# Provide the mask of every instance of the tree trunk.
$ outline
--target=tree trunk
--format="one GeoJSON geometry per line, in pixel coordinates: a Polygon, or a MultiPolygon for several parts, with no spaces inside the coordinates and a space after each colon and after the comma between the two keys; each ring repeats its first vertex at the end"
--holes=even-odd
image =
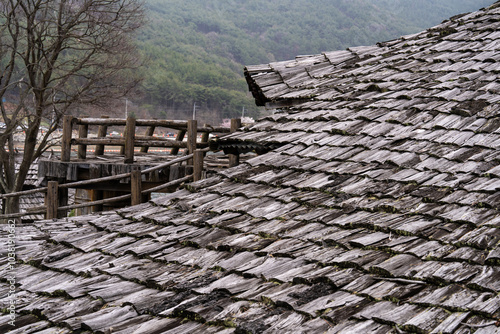
{"type": "Polygon", "coordinates": [[[8,197],[5,201],[5,208],[4,212],[7,214],[14,213],[18,213],[20,209],[20,204],[19,197],[8,197]]]}

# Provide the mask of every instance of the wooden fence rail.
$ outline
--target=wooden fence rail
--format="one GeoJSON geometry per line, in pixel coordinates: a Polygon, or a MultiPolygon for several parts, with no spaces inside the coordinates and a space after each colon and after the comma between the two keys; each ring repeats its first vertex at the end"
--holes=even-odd
{"type": "Polygon", "coordinates": [[[95,145],[95,155],[99,156],[104,154],[104,149],[105,145],[112,146],[120,146],[120,153],[124,155],[124,163],[133,163],[134,159],[134,147],[140,147],[142,153],[147,153],[150,147],[158,147],[171,148],[170,154],[177,155],[180,148],[187,149],[190,154],[194,152],[196,148],[203,148],[208,146],[209,133],[218,133],[225,134],[236,130],[234,128],[214,127],[206,124],[202,127],[198,127],[196,120],[189,120],[185,121],[177,120],[162,120],[136,119],[132,117],[125,119],[103,117],[101,118],[76,118],[68,115],[63,118],[63,130],[61,150],[61,161],[66,162],[70,161],[71,155],[71,145],[78,145],[78,159],[86,159],[87,149],[87,145],[95,145]],[[175,140],[156,137],[153,136],[155,129],[160,127],[168,129],[178,130],[175,140]],[[123,138],[115,138],[107,136],[107,131],[109,126],[125,126],[123,133],[123,138]],[[88,133],[89,126],[99,126],[97,136],[97,138],[89,138],[88,133]],[[142,126],[147,128],[144,135],[136,135],[136,128],[142,126]],[[72,138],[74,125],[78,125],[78,138],[72,138]],[[196,142],[198,133],[202,134],[200,143],[196,142]],[[186,134],[187,136],[187,141],[183,141],[186,134]]]}
{"type": "Polygon", "coordinates": [[[47,201],[46,206],[35,208],[26,212],[0,215],[0,219],[18,218],[22,216],[45,213],[47,219],[51,219],[56,218],[58,212],[121,201],[133,198],[132,205],[140,204],[140,198],[144,195],[163,190],[169,187],[175,186],[191,180],[196,181],[202,179],[204,153],[209,149],[200,149],[191,154],[142,170],[137,170],[139,177],[135,176],[135,180],[139,185],[131,186],[131,194],[95,201],[58,207],[58,193],[59,189],[79,187],[98,183],[108,181],[118,180],[126,178],[131,178],[135,171],[127,173],[76,182],[59,184],[57,181],[49,181],[48,187],[41,188],[18,192],[5,194],[0,194],[0,199],[11,197],[16,197],[38,193],[47,193],[47,201]],[[193,174],[186,176],[147,190],[142,190],[140,175],[150,173],[155,171],[191,159],[194,161],[193,170],[193,174]]]}
{"type": "MultiPolygon", "coordinates": [[[[137,204],[140,200],[141,196],[192,180],[196,181],[201,179],[203,168],[203,158],[208,149],[209,135],[213,133],[223,134],[233,132],[242,125],[239,119],[231,120],[231,128],[215,127],[205,124],[199,128],[196,120],[163,120],[137,119],[130,117],[123,119],[104,116],[100,118],[76,118],[72,116],[64,116],[63,123],[61,149],[61,162],[70,162],[72,146],[78,146],[77,157],[83,160],[87,158],[87,145],[95,146],[94,155],[98,157],[103,155],[105,146],[120,146],[120,151],[124,156],[124,163],[129,164],[134,162],[134,148],[139,147],[141,153],[147,153],[150,147],[157,147],[170,148],[170,154],[177,155],[180,149],[187,150],[188,155],[164,163],[141,171],[139,175],[133,172],[81,181],[61,184],[49,182],[49,186],[25,191],[5,194],[0,194],[0,199],[29,195],[37,193],[46,193],[46,206],[28,209],[26,212],[0,215],[0,219],[15,218],[35,214],[46,213],[47,219],[56,218],[58,212],[130,199],[132,204],[137,204]],[[80,187],[107,181],[119,180],[124,178],[131,178],[131,194],[74,205],[58,206],[58,191],[63,189],[80,187]],[[146,190],[142,190],[141,175],[187,160],[187,164],[193,166],[193,174],[146,190]],[[167,139],[153,136],[154,131],[159,128],[173,129],[177,131],[176,139],[167,139]],[[124,126],[123,138],[115,138],[107,135],[110,126],[124,126]],[[89,126],[98,126],[96,138],[89,138],[89,126]],[[137,135],[137,127],[147,127],[143,135],[137,135]],[[73,129],[77,126],[77,138],[73,138],[73,129]],[[197,141],[198,133],[201,133],[201,142],[197,141]]],[[[230,155],[230,166],[238,165],[239,160],[238,155],[230,155]]]]}

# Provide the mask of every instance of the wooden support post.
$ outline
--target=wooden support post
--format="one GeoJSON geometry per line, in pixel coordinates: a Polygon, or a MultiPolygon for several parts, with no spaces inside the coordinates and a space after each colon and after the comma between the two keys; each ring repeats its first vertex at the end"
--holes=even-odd
{"type": "MultiPolygon", "coordinates": [[[[229,167],[233,167],[239,165],[239,154],[229,154],[229,167]]],[[[231,133],[237,131],[237,129],[241,127],[241,119],[239,118],[235,119],[231,119],[231,126],[230,131],[231,133]]]]}
{"type": "MultiPolygon", "coordinates": [[[[89,178],[92,179],[96,179],[101,177],[101,169],[100,165],[96,164],[90,164],[89,169],[89,178]]],[[[101,190],[93,189],[91,190],[90,191],[90,201],[98,201],[103,199],[103,191],[101,190]]],[[[92,206],[92,212],[99,212],[103,211],[103,206],[101,203],[100,205],[96,205],[92,206]]]]}
{"type": "MultiPolygon", "coordinates": [[[[107,125],[100,125],[98,129],[97,137],[99,138],[103,138],[106,137],[107,131],[107,125]]],[[[96,145],[95,148],[95,156],[101,156],[104,154],[104,150],[105,146],[103,145],[96,145]]],[[[100,118],[109,118],[109,116],[103,116],[100,118]]]]}
{"type": "MultiPolygon", "coordinates": [[[[207,143],[208,145],[209,137],[209,132],[203,132],[201,138],[201,143],[207,143]]],[[[203,127],[205,128],[209,128],[210,126],[210,125],[205,123],[203,127]]],[[[203,155],[205,157],[207,152],[204,152],[203,155]]]]}
{"type": "Polygon", "coordinates": [[[56,181],[49,181],[48,183],[48,187],[46,197],[46,204],[47,208],[46,215],[46,219],[53,219],[57,218],[58,206],[59,202],[58,189],[58,182],[56,181]]]}
{"type": "MultiPolygon", "coordinates": [[[[79,138],[87,138],[88,136],[88,125],[84,124],[80,124],[79,126],[78,135],[79,138]]],[[[86,157],[87,145],[83,144],[79,144],[78,147],[78,159],[82,159],[82,160],[86,159],[86,157]]]]}
{"type": "MultiPolygon", "coordinates": [[[[204,132],[202,133],[201,142],[203,143],[207,143],[209,140],[209,132],[204,132]]],[[[204,126],[202,127],[207,128],[211,126],[208,124],[204,124],[204,126]]]]}
{"type": "MultiPolygon", "coordinates": [[[[69,193],[68,188],[62,188],[58,186],[58,203],[57,218],[63,218],[67,216],[68,212],[67,210],[60,210],[59,208],[63,207],[68,205],[68,197],[69,193]]],[[[60,183],[58,184],[63,184],[65,180],[60,178],[59,178],[58,182],[60,183]]]]}
{"type": "MultiPolygon", "coordinates": [[[[187,138],[188,154],[193,154],[196,149],[197,139],[197,121],[195,120],[188,120],[187,133],[187,138]]],[[[187,163],[188,165],[192,165],[193,163],[192,159],[189,159],[187,163]]]]}
{"type": "Polygon", "coordinates": [[[70,161],[71,153],[71,145],[72,129],[73,117],[70,115],[65,115],[63,118],[63,130],[61,148],[61,160],[62,162],[66,162],[70,161]]]}
{"type": "Polygon", "coordinates": [[[202,179],[203,166],[204,160],[204,152],[201,150],[195,150],[193,160],[193,181],[198,181],[202,179]]]}
{"type": "Polygon", "coordinates": [[[133,117],[128,117],[126,123],[126,127],[124,137],[125,135],[124,158],[124,163],[133,163],[134,161],[134,149],[135,131],[136,119],[133,117]]]}
{"type": "MultiPolygon", "coordinates": [[[[155,126],[149,126],[146,131],[145,136],[153,136],[155,130],[155,126]]],[[[150,147],[146,146],[141,148],[140,152],[145,153],[147,153],[149,148],[150,147]]]]}
{"type": "MultiPolygon", "coordinates": [[[[176,139],[174,140],[179,141],[183,141],[184,137],[186,133],[186,130],[180,130],[177,132],[176,139]]],[[[171,149],[170,154],[175,155],[177,155],[179,150],[179,148],[175,148],[175,147],[171,149]]]]}
{"type": "Polygon", "coordinates": [[[137,205],[142,203],[142,198],[141,194],[142,190],[142,186],[141,173],[140,169],[134,169],[131,173],[130,186],[131,184],[131,205],[137,205]]]}

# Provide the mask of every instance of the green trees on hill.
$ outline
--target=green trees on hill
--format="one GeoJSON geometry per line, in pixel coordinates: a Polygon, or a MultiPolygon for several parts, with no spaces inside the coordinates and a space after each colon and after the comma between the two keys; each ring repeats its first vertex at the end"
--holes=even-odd
{"type": "Polygon", "coordinates": [[[323,0],[225,0],[146,0],[148,23],[146,28],[139,34],[137,43],[149,61],[144,74],[142,106],[148,108],[152,116],[185,118],[190,115],[195,102],[200,112],[206,114],[211,124],[225,117],[234,117],[240,114],[243,106],[248,114],[256,116],[259,112],[247,90],[243,74],[243,66],[290,59],[301,54],[315,54],[360,45],[369,45],[426,29],[453,15],[474,10],[492,4],[494,0],[323,0]]]}

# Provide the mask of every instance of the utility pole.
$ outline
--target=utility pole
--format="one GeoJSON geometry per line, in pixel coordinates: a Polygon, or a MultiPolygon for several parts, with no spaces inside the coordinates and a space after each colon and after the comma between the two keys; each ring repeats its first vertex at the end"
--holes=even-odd
{"type": "Polygon", "coordinates": [[[196,118],[196,102],[194,102],[193,111],[193,120],[197,119],[196,118]]]}
{"type": "Polygon", "coordinates": [[[125,103],[126,101],[125,106],[125,119],[128,118],[128,98],[125,98],[125,103]]]}
{"type": "Polygon", "coordinates": [[[241,118],[243,119],[244,117],[245,107],[243,106],[242,110],[242,114],[241,118]]]}

